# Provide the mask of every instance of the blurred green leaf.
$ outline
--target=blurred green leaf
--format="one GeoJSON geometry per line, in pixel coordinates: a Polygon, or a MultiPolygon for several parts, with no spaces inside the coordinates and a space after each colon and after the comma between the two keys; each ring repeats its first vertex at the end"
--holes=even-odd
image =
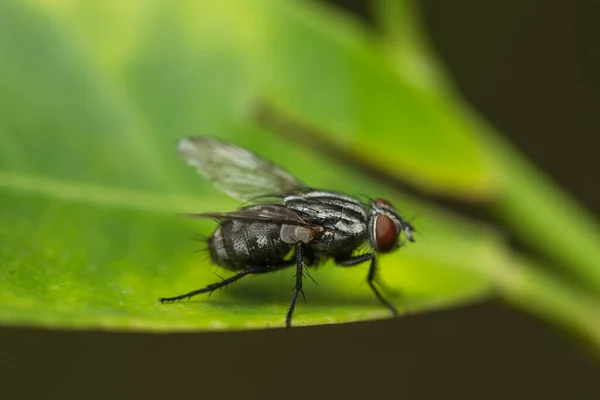
{"type": "MultiPolygon", "coordinates": [[[[325,158],[257,126],[250,117],[255,100],[265,98],[279,107],[290,117],[316,128],[325,139],[399,178],[428,190],[471,200],[496,197],[501,189],[500,175],[470,120],[435,89],[435,68],[419,80],[400,73],[371,36],[351,19],[314,3],[290,1],[216,2],[118,1],[34,0],[0,4],[0,322],[57,327],[160,330],[201,329],[217,330],[281,326],[291,297],[293,270],[246,278],[224,292],[178,304],[160,305],[156,299],[195,289],[218,280],[204,253],[193,253],[206,244],[186,240],[195,232],[209,235],[215,224],[180,219],[174,213],[232,209],[239,204],[220,193],[177,158],[175,146],[181,136],[214,135],[235,141],[286,167],[312,186],[389,198],[406,216],[418,215],[419,242],[381,259],[381,278],[401,312],[412,313],[477,300],[498,289],[516,303],[528,296],[543,309],[546,304],[557,304],[567,325],[585,320],[596,303],[569,302],[570,287],[556,283],[564,295],[547,303],[548,291],[536,287],[538,270],[524,268],[508,251],[502,237],[491,230],[403,196],[325,158]]],[[[330,265],[310,272],[320,285],[306,284],[308,303],[299,305],[293,322],[298,325],[353,321],[389,316],[365,285],[366,266],[347,270],[330,265]]],[[[595,325],[577,325],[594,339],[600,339],[595,325]]]]}
{"type": "MultiPolygon", "coordinates": [[[[176,157],[175,144],[180,137],[198,133],[222,135],[284,164],[312,185],[359,193],[390,195],[390,191],[254,127],[246,111],[254,96],[266,94],[280,104],[296,104],[298,113],[341,135],[340,142],[366,150],[364,156],[396,165],[399,172],[438,184],[484,191],[485,171],[476,147],[450,117],[435,111],[421,95],[395,81],[392,71],[371,51],[359,32],[345,21],[329,26],[321,14],[290,3],[268,2],[240,2],[235,10],[216,3],[123,2],[34,1],[0,3],[0,183],[3,207],[0,211],[0,319],[6,323],[125,329],[228,329],[282,325],[293,282],[290,271],[249,278],[220,294],[183,304],[159,305],[156,299],[203,286],[217,279],[204,254],[192,253],[204,244],[187,240],[195,229],[207,235],[215,224],[183,222],[174,213],[232,208],[238,205],[215,190],[176,157]],[[405,143],[406,153],[399,164],[397,154],[372,155],[388,140],[405,143]],[[410,129],[399,135],[388,129],[398,121],[405,120],[410,129]],[[391,107],[412,112],[389,113],[391,107]],[[383,94],[379,90],[391,84],[394,88],[383,94]],[[437,151],[449,145],[455,152],[437,151]],[[431,149],[430,140],[441,147],[431,149]]],[[[390,291],[403,293],[393,301],[405,312],[448,306],[488,295],[490,284],[485,268],[494,269],[502,241],[491,232],[463,223],[458,229],[452,217],[391,195],[405,214],[423,211],[428,217],[418,225],[427,234],[421,244],[383,259],[381,278],[390,291]]],[[[298,306],[296,324],[341,322],[389,316],[365,285],[366,266],[350,270],[328,267],[312,272],[321,286],[306,288],[309,303],[298,306]]]]}
{"type": "MultiPolygon", "coordinates": [[[[36,45],[44,48],[55,65],[48,73],[52,81],[39,86],[45,93],[42,100],[66,84],[74,85],[77,97],[70,97],[70,102],[93,97],[110,102],[104,105],[131,133],[126,136],[137,150],[144,131],[150,131],[154,139],[144,150],[155,153],[172,145],[173,139],[194,133],[214,133],[237,137],[247,128],[240,126],[245,107],[257,95],[265,95],[298,117],[334,135],[341,145],[356,150],[365,158],[407,179],[442,192],[485,195],[495,187],[488,165],[474,137],[446,104],[398,76],[359,28],[340,14],[297,2],[263,0],[258,2],[234,1],[224,8],[219,1],[173,3],[159,0],[108,1],[94,2],[32,0],[43,15],[33,16],[34,10],[8,10],[15,5],[5,5],[6,58],[13,65],[15,57],[35,60],[38,56],[36,45]],[[24,47],[18,42],[19,36],[8,30],[12,27],[19,33],[36,31],[48,37],[24,47]],[[401,154],[380,151],[390,145],[403,148],[401,154]],[[76,84],[77,77],[90,77],[86,86],[76,84]],[[30,29],[32,18],[44,19],[30,29]],[[80,71],[70,71],[69,60],[80,71]]],[[[40,78],[35,63],[13,72],[23,79],[40,78]]],[[[106,139],[120,132],[103,133],[111,126],[99,126],[84,136],[94,135],[107,147],[106,139]]],[[[72,105],[75,111],[85,107],[85,103],[72,105]]],[[[154,170],[165,167],[153,161],[154,170]]],[[[87,112],[98,113],[97,106],[87,112]]]]}

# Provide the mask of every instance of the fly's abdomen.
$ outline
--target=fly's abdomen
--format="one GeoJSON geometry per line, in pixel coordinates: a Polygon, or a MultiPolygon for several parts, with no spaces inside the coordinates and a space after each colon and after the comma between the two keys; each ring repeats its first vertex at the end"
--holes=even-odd
{"type": "Polygon", "coordinates": [[[223,222],[215,231],[208,241],[211,258],[215,264],[232,269],[242,269],[252,266],[266,266],[279,264],[291,250],[292,245],[283,241],[280,234],[282,226],[280,224],[259,222],[246,222],[230,220],[223,222]]]}

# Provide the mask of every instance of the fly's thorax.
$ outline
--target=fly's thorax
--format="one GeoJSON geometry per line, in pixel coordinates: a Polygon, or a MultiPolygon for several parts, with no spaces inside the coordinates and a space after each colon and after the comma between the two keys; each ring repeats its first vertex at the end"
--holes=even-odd
{"type": "Polygon", "coordinates": [[[363,244],[368,237],[368,214],[363,203],[352,197],[334,192],[318,191],[312,191],[295,195],[291,195],[284,198],[284,205],[300,215],[302,219],[313,225],[322,227],[322,231],[309,243],[312,250],[319,256],[338,258],[345,258],[351,255],[354,250],[363,244]]]}
{"type": "Polygon", "coordinates": [[[345,235],[358,236],[364,236],[367,231],[367,225],[368,216],[364,205],[358,200],[348,196],[332,192],[317,191],[313,191],[297,195],[287,196],[284,200],[284,205],[298,213],[304,219],[313,224],[322,226],[326,229],[330,229],[345,235]]]}

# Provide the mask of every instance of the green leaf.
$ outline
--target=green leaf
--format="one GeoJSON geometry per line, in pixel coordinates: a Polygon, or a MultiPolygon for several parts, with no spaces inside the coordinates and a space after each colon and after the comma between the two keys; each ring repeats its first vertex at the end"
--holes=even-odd
{"type": "MultiPolygon", "coordinates": [[[[178,294],[218,280],[206,259],[207,253],[193,253],[197,249],[206,249],[205,244],[187,240],[197,230],[210,232],[211,222],[199,224],[173,216],[172,210],[211,209],[215,204],[207,199],[171,196],[34,177],[13,173],[1,173],[0,178],[4,206],[0,212],[2,249],[0,253],[0,318],[3,322],[52,326],[155,330],[256,328],[282,325],[284,313],[290,301],[293,271],[285,271],[251,278],[207,299],[201,298],[180,304],[160,305],[156,300],[161,296],[178,294]]],[[[427,249],[414,248],[393,256],[384,257],[381,277],[387,288],[403,293],[393,299],[405,313],[447,306],[481,297],[490,289],[486,276],[472,272],[484,265],[492,266],[497,252],[489,235],[479,236],[483,232],[463,230],[462,236],[445,241],[440,238],[448,228],[437,229],[433,226],[429,232],[427,249]],[[465,252],[470,252],[471,262],[464,264],[465,252]]],[[[389,315],[374,299],[365,282],[366,268],[343,269],[329,266],[310,272],[320,286],[307,282],[308,304],[300,304],[294,322],[299,325],[350,321],[385,317],[389,315]]]]}
{"type": "MultiPolygon", "coordinates": [[[[469,118],[458,112],[432,87],[402,75],[363,28],[338,13],[307,2],[261,0],[225,7],[218,1],[180,3],[155,0],[106,1],[98,2],[34,0],[0,3],[0,295],[0,323],[60,327],[166,331],[240,329],[282,326],[293,284],[293,270],[246,278],[220,293],[179,304],[159,305],[158,297],[178,294],[212,283],[229,272],[211,266],[202,250],[207,244],[187,239],[197,232],[209,236],[215,223],[181,219],[176,212],[227,211],[239,205],[212,187],[176,156],[176,142],[185,135],[212,135],[230,139],[279,163],[313,186],[389,198],[408,218],[417,214],[418,242],[381,258],[380,277],[391,299],[404,314],[448,307],[486,297],[498,289],[516,303],[528,297],[541,308],[554,303],[567,323],[574,323],[594,339],[600,338],[595,324],[584,324],[596,303],[570,300],[571,288],[556,284],[563,295],[550,304],[546,288],[518,282],[541,282],[507,251],[503,238],[494,231],[402,195],[326,158],[256,125],[250,114],[257,99],[265,98],[290,116],[317,129],[325,140],[402,179],[429,190],[470,199],[494,197],[501,188],[496,169],[469,118]],[[570,313],[574,303],[581,313],[570,313]]],[[[347,269],[328,265],[310,272],[320,286],[306,280],[307,304],[300,303],[293,321],[297,326],[389,317],[365,284],[366,266],[347,269]]]]}
{"type": "MultiPolygon", "coordinates": [[[[232,209],[237,203],[216,191],[179,160],[174,149],[178,138],[194,134],[220,135],[248,147],[287,167],[313,186],[389,197],[408,217],[418,212],[426,216],[416,224],[424,234],[415,245],[381,259],[381,279],[402,313],[447,307],[489,295],[492,274],[505,258],[502,239],[490,231],[395,194],[357,174],[257,128],[248,117],[248,105],[261,94],[283,106],[294,107],[295,115],[337,134],[337,140],[375,162],[394,166],[394,172],[439,189],[480,193],[489,190],[487,171],[477,146],[452,115],[439,111],[444,107],[395,78],[392,70],[353,24],[329,12],[292,2],[240,2],[234,12],[216,2],[178,3],[157,1],[95,2],[0,2],[0,243],[0,322],[54,327],[153,330],[256,328],[281,325],[291,298],[292,270],[248,278],[220,293],[179,304],[159,305],[158,297],[179,294],[219,280],[213,273],[228,274],[209,265],[205,254],[193,252],[206,244],[187,240],[196,231],[208,236],[215,224],[183,220],[174,213],[232,209]],[[390,141],[406,148],[401,156],[383,151],[390,141]]],[[[320,286],[306,282],[307,304],[299,304],[294,321],[298,326],[389,317],[365,284],[366,266],[346,270],[329,265],[310,272],[320,286]]]]}
{"type": "MultiPolygon", "coordinates": [[[[134,145],[141,145],[144,130],[150,130],[155,138],[146,150],[154,154],[159,146],[168,147],[175,138],[198,132],[236,137],[243,134],[240,120],[249,101],[257,95],[265,95],[290,111],[296,116],[333,134],[340,145],[357,150],[365,158],[408,180],[417,182],[428,188],[446,193],[486,195],[494,189],[494,180],[480,146],[450,106],[398,76],[361,29],[338,13],[322,9],[310,3],[265,0],[254,2],[238,1],[226,8],[217,0],[174,4],[163,1],[128,1],[126,6],[117,0],[83,3],[71,0],[56,2],[38,0],[33,2],[58,24],[62,36],[50,55],[62,63],[69,59],[84,66],[85,74],[93,74],[90,86],[81,88],[78,98],[94,96],[112,100],[107,106],[137,134],[129,134],[134,145]],[[61,54],[65,41],[78,45],[71,56],[61,54]],[[403,149],[402,154],[389,153],[381,150],[392,144],[403,149]]],[[[68,69],[58,68],[65,76],[52,76],[58,90],[60,84],[84,73],[66,76],[68,69]]],[[[7,25],[22,31],[26,23],[17,26],[17,19],[11,18],[7,25]]],[[[97,135],[105,139],[104,129],[98,129],[97,135]]]]}

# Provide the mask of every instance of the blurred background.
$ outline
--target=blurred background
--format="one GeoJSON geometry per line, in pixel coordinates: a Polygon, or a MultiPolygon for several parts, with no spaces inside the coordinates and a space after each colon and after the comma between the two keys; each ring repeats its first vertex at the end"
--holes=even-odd
{"type": "MultiPolygon", "coordinates": [[[[286,332],[278,330],[241,333],[180,334],[161,335],[100,333],[49,332],[32,329],[0,328],[2,348],[0,380],[23,397],[32,394],[61,398],[97,398],[118,395],[123,397],[302,398],[346,397],[411,398],[553,398],[599,399],[600,364],[597,355],[562,331],[549,328],[548,324],[498,302],[494,302],[392,320],[306,328],[286,332]]],[[[474,0],[426,0],[421,5],[430,39],[465,98],[548,174],[600,216],[600,188],[597,183],[600,118],[600,49],[598,44],[600,5],[597,1],[531,0],[482,2],[474,0]]],[[[367,1],[335,1],[328,2],[367,24],[373,24],[367,1]]]]}

